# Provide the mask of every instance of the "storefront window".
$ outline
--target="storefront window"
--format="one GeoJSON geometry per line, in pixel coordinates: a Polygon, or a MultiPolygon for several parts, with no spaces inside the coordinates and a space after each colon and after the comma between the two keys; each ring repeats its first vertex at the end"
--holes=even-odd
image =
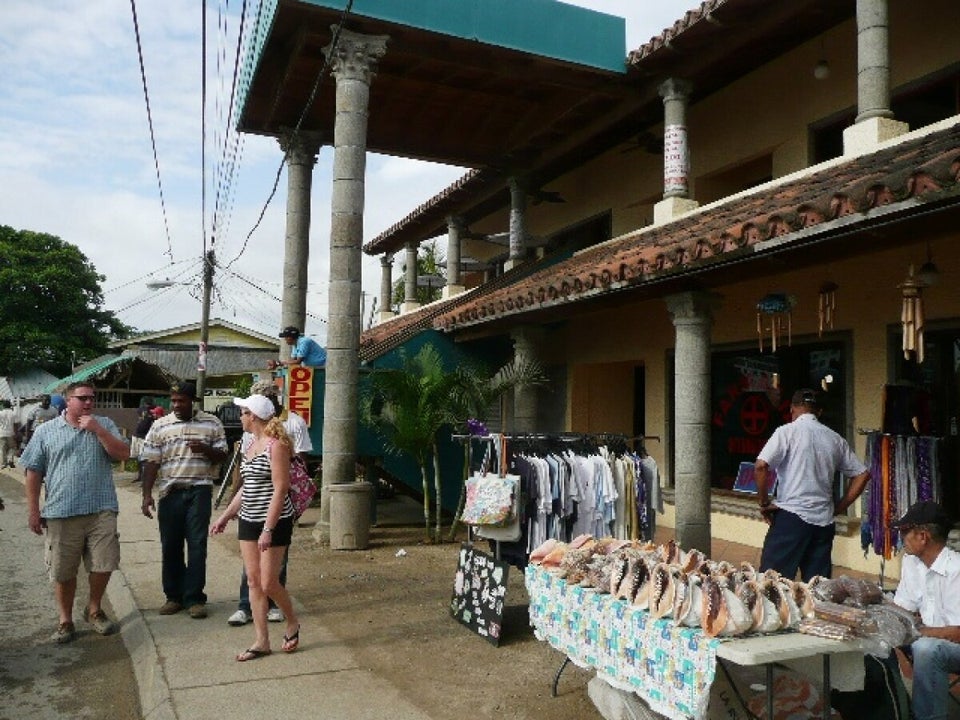
{"type": "Polygon", "coordinates": [[[794,391],[801,388],[815,388],[822,392],[825,407],[820,420],[842,435],[846,435],[846,364],[844,343],[840,342],[826,342],[780,347],[776,353],[761,353],[754,349],[719,351],[712,353],[711,404],[711,486],[718,489],[733,490],[742,463],[752,465],[763,446],[778,426],[790,420],[790,399],[794,391]]]}

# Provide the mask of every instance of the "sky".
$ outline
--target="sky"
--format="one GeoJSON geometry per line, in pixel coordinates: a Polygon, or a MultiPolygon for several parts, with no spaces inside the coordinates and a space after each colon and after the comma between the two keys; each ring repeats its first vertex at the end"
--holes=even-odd
{"type": "MultiPolygon", "coordinates": [[[[226,270],[217,269],[210,315],[273,337],[279,332],[287,174],[283,169],[275,196],[269,200],[283,157],[275,139],[225,133],[241,0],[208,0],[207,5],[205,112],[203,101],[203,3],[196,0],[140,0],[135,3],[163,197],[158,186],[130,0],[2,0],[0,14],[0,224],[55,235],[78,247],[103,277],[104,307],[139,331],[159,330],[201,321],[201,255],[211,247],[226,270]],[[167,287],[149,289],[146,283],[170,281],[167,287]],[[211,234],[215,214],[219,232],[211,234]]],[[[464,169],[370,153],[367,162],[364,244],[463,175],[464,169]]],[[[323,147],[314,170],[306,333],[324,342],[326,333],[332,147],[323,147]]],[[[694,0],[567,0],[571,3],[626,18],[626,50],[637,48],[699,3],[694,0]]],[[[380,258],[364,256],[362,272],[366,324],[380,285],[380,258]]]]}

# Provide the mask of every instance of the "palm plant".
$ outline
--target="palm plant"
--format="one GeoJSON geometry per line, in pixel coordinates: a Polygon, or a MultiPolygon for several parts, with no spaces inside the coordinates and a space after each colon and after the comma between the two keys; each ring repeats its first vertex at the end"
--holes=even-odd
{"type": "MultiPolygon", "coordinates": [[[[385,441],[388,451],[411,456],[420,468],[424,500],[425,538],[430,541],[429,466],[432,460],[435,498],[435,530],[433,538],[441,542],[441,480],[439,448],[440,432],[446,427],[461,425],[470,417],[481,417],[494,400],[517,385],[544,382],[539,366],[532,363],[512,363],[491,376],[478,366],[467,363],[458,364],[453,370],[447,370],[439,353],[432,345],[425,345],[414,357],[401,353],[402,366],[395,369],[380,368],[371,372],[369,388],[362,401],[361,412],[365,422],[372,426],[385,441]]],[[[463,494],[462,490],[456,518],[462,509],[463,494]]]]}
{"type": "Polygon", "coordinates": [[[376,369],[370,375],[370,386],[362,404],[362,417],[385,439],[387,451],[411,456],[420,468],[422,483],[426,540],[430,539],[430,498],[427,466],[432,454],[436,503],[436,519],[437,531],[435,536],[439,541],[440,527],[440,478],[436,444],[437,433],[445,425],[451,423],[448,400],[455,395],[454,386],[457,376],[445,370],[440,355],[432,345],[425,345],[412,359],[402,352],[402,367],[395,369],[376,369]]]}

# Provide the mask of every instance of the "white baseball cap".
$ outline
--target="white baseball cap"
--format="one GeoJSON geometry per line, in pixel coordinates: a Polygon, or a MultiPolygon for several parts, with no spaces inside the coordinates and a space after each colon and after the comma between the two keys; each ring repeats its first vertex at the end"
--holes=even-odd
{"type": "Polygon", "coordinates": [[[262,420],[268,420],[274,416],[275,412],[273,403],[266,396],[254,394],[245,399],[239,398],[234,398],[234,404],[247,409],[254,415],[262,420]]]}

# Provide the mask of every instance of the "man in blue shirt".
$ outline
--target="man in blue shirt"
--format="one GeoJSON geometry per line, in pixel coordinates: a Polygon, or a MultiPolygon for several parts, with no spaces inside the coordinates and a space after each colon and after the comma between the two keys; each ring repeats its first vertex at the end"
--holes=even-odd
{"type": "Polygon", "coordinates": [[[116,519],[119,508],[112,474],[112,463],[129,458],[129,447],[110,418],[92,415],[96,390],[87,382],[69,384],[65,393],[67,406],[64,414],[37,426],[20,459],[26,471],[26,492],[28,508],[28,526],[39,536],[46,530],[46,556],[59,613],[59,625],[51,640],[57,643],[71,642],[76,634],[72,615],[77,583],[77,574],[81,557],[89,574],[89,597],[84,616],[98,633],[105,635],[115,632],[118,626],[102,611],[101,602],[112,572],[118,568],[120,553],[116,519]],[[40,507],[40,484],[45,484],[45,499],[42,514],[40,507]]]}
{"type": "Polygon", "coordinates": [[[272,360],[267,364],[270,370],[285,366],[296,366],[301,365],[311,367],[321,367],[325,365],[326,359],[326,351],[315,341],[311,338],[301,335],[300,330],[293,326],[288,326],[279,333],[279,337],[283,338],[287,345],[293,346],[290,360],[272,360]]]}

